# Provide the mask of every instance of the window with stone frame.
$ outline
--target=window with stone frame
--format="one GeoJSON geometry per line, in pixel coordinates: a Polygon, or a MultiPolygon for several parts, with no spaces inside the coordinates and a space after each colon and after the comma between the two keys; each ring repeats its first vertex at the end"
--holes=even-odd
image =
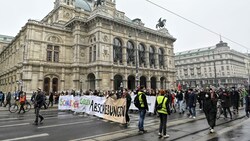
{"type": "Polygon", "coordinates": [[[117,38],[116,37],[113,41],[113,58],[115,63],[119,62],[122,63],[122,45],[121,41],[117,38]]]}
{"type": "Polygon", "coordinates": [[[139,63],[140,65],[143,64],[145,65],[146,61],[145,63],[145,54],[146,50],[145,52],[145,46],[144,45],[140,43],[138,47],[139,49],[139,63]]]}
{"type": "Polygon", "coordinates": [[[47,56],[46,60],[49,62],[59,62],[59,54],[60,50],[59,52],[59,46],[47,45],[47,56]]]}
{"type": "Polygon", "coordinates": [[[155,67],[155,48],[152,46],[150,46],[149,51],[149,62],[151,67],[155,67]]]}
{"type": "Polygon", "coordinates": [[[96,60],[97,51],[96,42],[96,37],[94,36],[92,37],[91,37],[89,41],[90,45],[89,50],[89,62],[95,62],[96,60]]]}
{"type": "Polygon", "coordinates": [[[54,60],[52,61],[56,62],[59,62],[59,46],[54,46],[54,60]]]}
{"type": "Polygon", "coordinates": [[[135,49],[134,44],[130,41],[128,41],[127,44],[127,62],[129,65],[132,61],[133,64],[135,64],[135,49]]]}
{"type": "Polygon", "coordinates": [[[52,58],[53,46],[52,45],[48,45],[47,48],[47,60],[48,62],[52,62],[52,58]]]}
{"type": "Polygon", "coordinates": [[[96,45],[94,45],[93,48],[93,60],[95,63],[96,59],[96,45]]]}
{"type": "Polygon", "coordinates": [[[164,67],[164,52],[162,48],[159,48],[159,58],[158,56],[159,62],[159,67],[164,67]]]}
{"type": "Polygon", "coordinates": [[[89,50],[89,62],[92,62],[92,47],[90,47],[89,50]]]}

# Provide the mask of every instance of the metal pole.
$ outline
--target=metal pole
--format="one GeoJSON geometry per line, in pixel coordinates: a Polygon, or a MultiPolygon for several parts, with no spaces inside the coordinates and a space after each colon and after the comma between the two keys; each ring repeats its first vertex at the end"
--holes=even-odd
{"type": "Polygon", "coordinates": [[[136,34],[135,36],[136,40],[136,45],[135,46],[136,54],[135,58],[136,56],[136,88],[139,84],[139,77],[138,74],[139,76],[138,71],[139,73],[138,66],[138,50],[137,37],[137,32],[138,34],[137,30],[138,29],[135,30],[136,34]]]}
{"type": "Polygon", "coordinates": [[[138,73],[138,53],[137,55],[138,51],[137,46],[136,44],[136,86],[138,86],[138,82],[139,78],[138,73]]]}
{"type": "Polygon", "coordinates": [[[213,58],[214,68],[215,82],[215,87],[217,87],[217,80],[216,67],[216,63],[214,54],[214,50],[213,53],[213,58]]]}

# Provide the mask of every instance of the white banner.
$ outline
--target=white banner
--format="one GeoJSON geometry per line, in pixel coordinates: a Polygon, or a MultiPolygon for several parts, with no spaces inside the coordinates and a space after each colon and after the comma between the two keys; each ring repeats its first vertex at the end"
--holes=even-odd
{"type": "Polygon", "coordinates": [[[72,101],[74,97],[72,96],[60,96],[59,99],[58,109],[61,110],[70,110],[71,109],[72,101]]]}
{"type": "Polygon", "coordinates": [[[125,123],[126,99],[122,99],[114,100],[111,98],[106,99],[105,97],[89,96],[80,96],[82,97],[76,96],[77,97],[69,96],[60,96],[59,99],[59,104],[58,109],[61,110],[70,110],[78,112],[83,112],[88,114],[93,115],[109,120],[121,123],[125,123]]]}
{"type": "MultiPolygon", "coordinates": [[[[155,106],[156,98],[155,96],[146,96],[149,110],[148,112],[153,113],[154,113],[155,106]]],[[[136,95],[133,96],[131,96],[132,99],[130,108],[128,109],[134,110],[138,110],[137,106],[136,108],[134,104],[134,99],[136,95]]]]}

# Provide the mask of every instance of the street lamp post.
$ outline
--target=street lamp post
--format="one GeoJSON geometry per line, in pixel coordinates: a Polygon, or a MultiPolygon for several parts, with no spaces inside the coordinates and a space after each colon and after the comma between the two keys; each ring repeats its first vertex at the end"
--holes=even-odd
{"type": "MultiPolygon", "coordinates": [[[[139,76],[138,71],[139,73],[138,66],[138,46],[136,43],[135,48],[135,57],[136,71],[136,79],[135,77],[136,81],[136,88],[139,84],[139,78],[138,74],[139,76]]],[[[137,38],[138,34],[137,36],[138,32],[136,28],[135,30],[135,41],[137,41],[137,38]]],[[[131,38],[131,36],[129,33],[129,38],[131,38]]]]}
{"type": "Polygon", "coordinates": [[[214,71],[215,83],[215,87],[217,87],[217,80],[216,67],[216,63],[214,54],[214,50],[213,53],[213,59],[214,71]]]}
{"type": "MultiPolygon", "coordinates": [[[[139,80],[139,78],[138,74],[139,76],[138,71],[139,73],[138,66],[138,45],[136,45],[136,50],[135,48],[136,54],[136,88],[139,84],[138,85],[139,80]]],[[[137,36],[137,35],[136,34],[136,36],[137,36]]]]}

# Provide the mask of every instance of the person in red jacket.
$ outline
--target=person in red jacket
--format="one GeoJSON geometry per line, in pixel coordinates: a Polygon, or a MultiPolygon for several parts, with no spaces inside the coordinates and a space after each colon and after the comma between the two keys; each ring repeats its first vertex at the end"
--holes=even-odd
{"type": "Polygon", "coordinates": [[[21,106],[19,112],[18,113],[19,115],[22,110],[23,110],[23,113],[25,113],[24,104],[25,106],[26,97],[26,93],[23,93],[21,90],[20,94],[20,98],[19,101],[21,106]]]}

